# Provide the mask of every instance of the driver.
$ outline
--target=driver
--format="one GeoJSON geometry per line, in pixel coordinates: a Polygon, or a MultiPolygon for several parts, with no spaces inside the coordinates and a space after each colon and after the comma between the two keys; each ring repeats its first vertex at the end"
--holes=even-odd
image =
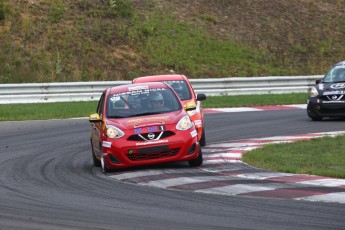
{"type": "Polygon", "coordinates": [[[184,99],[183,90],[183,88],[181,84],[177,83],[173,83],[171,86],[178,95],[180,99],[184,99]]]}
{"type": "Polygon", "coordinates": [[[163,108],[164,106],[164,100],[162,94],[158,92],[154,92],[150,94],[149,99],[149,103],[150,101],[151,108],[156,109],[163,108]]]}

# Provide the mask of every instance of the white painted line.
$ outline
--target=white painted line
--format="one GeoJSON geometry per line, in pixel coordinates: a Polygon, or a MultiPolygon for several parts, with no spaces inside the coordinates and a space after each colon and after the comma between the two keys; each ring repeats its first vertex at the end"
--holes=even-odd
{"type": "Polygon", "coordinates": [[[197,183],[204,182],[212,181],[216,181],[229,180],[229,177],[222,176],[224,177],[218,176],[207,176],[203,177],[182,177],[166,179],[152,181],[139,183],[141,185],[145,185],[163,188],[165,188],[182,185],[197,183]]]}
{"type": "Polygon", "coordinates": [[[286,185],[279,183],[272,183],[270,184],[237,184],[228,186],[212,188],[197,190],[195,191],[197,192],[210,193],[216,193],[232,195],[255,192],[265,191],[274,190],[274,189],[286,187],[286,185]]]}
{"type": "Polygon", "coordinates": [[[135,178],[143,176],[147,176],[156,175],[164,174],[164,172],[160,170],[142,170],[144,171],[139,171],[124,173],[114,175],[110,175],[109,177],[120,180],[135,178]]]}
{"type": "Polygon", "coordinates": [[[215,158],[242,158],[242,154],[240,153],[218,153],[216,154],[203,154],[203,158],[206,159],[211,160],[215,158]]]}
{"type": "Polygon", "coordinates": [[[313,180],[298,182],[300,184],[308,185],[312,185],[325,186],[330,187],[345,186],[345,180],[343,179],[338,179],[326,178],[328,179],[323,179],[313,180]]]}
{"type": "Polygon", "coordinates": [[[240,174],[236,175],[236,177],[249,179],[262,180],[268,179],[271,178],[280,177],[284,177],[293,176],[297,174],[284,173],[274,172],[260,172],[256,173],[240,174]]]}
{"type": "Polygon", "coordinates": [[[322,202],[329,202],[340,203],[344,203],[345,205],[345,192],[340,192],[342,193],[332,193],[320,195],[309,196],[300,198],[295,198],[295,200],[313,201],[322,202]]]}

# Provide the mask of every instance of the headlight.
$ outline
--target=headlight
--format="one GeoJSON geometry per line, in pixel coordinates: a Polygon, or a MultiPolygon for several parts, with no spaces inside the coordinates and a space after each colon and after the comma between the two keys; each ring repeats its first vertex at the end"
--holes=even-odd
{"type": "Polygon", "coordinates": [[[197,114],[199,112],[195,110],[197,109],[195,109],[193,110],[187,111],[187,113],[189,116],[193,116],[197,114]]]}
{"type": "Polygon", "coordinates": [[[109,138],[120,138],[124,136],[124,132],[118,128],[114,126],[109,125],[108,127],[107,125],[107,129],[106,134],[109,138]]]}
{"type": "Polygon", "coordinates": [[[310,91],[310,97],[317,97],[319,94],[317,89],[315,89],[317,88],[313,86],[310,91]]]}
{"type": "Polygon", "coordinates": [[[176,127],[177,130],[186,130],[190,129],[193,125],[193,124],[190,119],[188,115],[187,115],[183,117],[182,117],[177,124],[176,127]]]}

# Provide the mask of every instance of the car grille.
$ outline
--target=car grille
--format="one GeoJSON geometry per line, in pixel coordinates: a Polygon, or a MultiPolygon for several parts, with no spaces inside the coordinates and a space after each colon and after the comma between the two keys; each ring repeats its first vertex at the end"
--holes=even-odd
{"type": "Polygon", "coordinates": [[[321,96],[320,99],[327,101],[345,101],[345,96],[343,95],[327,95],[325,96],[321,96]]]}
{"type": "Polygon", "coordinates": [[[319,111],[319,113],[324,114],[335,115],[344,116],[345,112],[345,108],[330,109],[326,108],[321,108],[319,111]]]}
{"type": "MultiPolygon", "coordinates": [[[[134,135],[129,136],[127,140],[132,141],[146,141],[144,140],[137,134],[136,134],[134,135]]],[[[175,135],[175,133],[171,131],[164,131],[160,138],[161,139],[169,137],[175,135]]],[[[144,134],[140,134],[141,136],[147,140],[150,140],[148,136],[150,134],[146,133],[144,134]]],[[[153,135],[154,133],[155,137],[158,137],[159,136],[161,132],[153,132],[153,135]]]]}
{"type": "Polygon", "coordinates": [[[180,148],[168,149],[168,146],[166,145],[162,146],[158,146],[145,148],[139,148],[137,153],[127,154],[128,159],[132,161],[148,160],[162,158],[171,157],[177,155],[180,150],[180,148]]]}

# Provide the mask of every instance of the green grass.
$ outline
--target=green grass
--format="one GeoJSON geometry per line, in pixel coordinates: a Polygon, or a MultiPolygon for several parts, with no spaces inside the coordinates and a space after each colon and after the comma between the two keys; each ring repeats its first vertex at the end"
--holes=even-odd
{"type": "MultiPolygon", "coordinates": [[[[0,121],[30,120],[62,119],[66,118],[85,117],[96,111],[97,103],[95,100],[90,102],[70,102],[48,103],[26,104],[4,104],[0,105],[0,121]]],[[[247,106],[276,105],[274,104],[302,104],[306,102],[307,94],[286,94],[264,95],[251,95],[231,96],[213,96],[209,97],[204,101],[202,103],[204,108],[238,107],[247,106]]]]}
{"type": "Polygon", "coordinates": [[[82,117],[86,117],[92,113],[96,112],[97,102],[93,101],[94,102],[64,102],[52,103],[18,104],[4,104],[0,105],[0,121],[10,121],[33,120],[61,119],[69,118],[82,117]]]}
{"type": "Polygon", "coordinates": [[[248,152],[243,155],[243,161],[251,165],[269,170],[290,173],[307,174],[316,175],[339,178],[345,178],[345,159],[344,155],[345,143],[345,136],[341,135],[336,137],[327,137],[317,138],[306,141],[298,141],[293,143],[271,144],[264,145],[263,147],[248,152]]]}
{"type": "Polygon", "coordinates": [[[218,77],[230,75],[229,70],[232,76],[259,76],[262,72],[271,73],[275,72],[274,68],[265,60],[266,55],[257,49],[229,40],[224,40],[218,39],[197,28],[192,28],[178,21],[170,15],[164,14],[158,11],[154,11],[151,15],[148,15],[143,22],[141,18],[134,18],[133,21],[134,26],[128,28],[128,33],[124,33],[125,35],[129,34],[130,39],[136,42],[141,41],[143,45],[140,48],[141,53],[148,59],[151,66],[164,68],[168,68],[177,72],[183,72],[190,76],[199,77],[218,77]]]}
{"type": "Polygon", "coordinates": [[[305,93],[295,93],[293,94],[275,94],[253,95],[247,95],[225,96],[209,96],[206,100],[202,102],[203,108],[219,108],[234,107],[255,106],[274,105],[297,104],[305,104],[309,95],[305,93]]]}
{"type": "MultiPolygon", "coordinates": [[[[217,26],[221,18],[216,14],[202,14],[196,17],[205,22],[207,26],[199,26],[195,17],[183,20],[173,15],[174,9],[162,8],[158,0],[140,1],[136,4],[129,0],[115,0],[103,1],[83,0],[79,1],[43,0],[33,4],[22,1],[17,2],[0,0],[0,62],[0,83],[92,81],[103,80],[130,80],[141,75],[148,75],[174,72],[185,74],[192,78],[205,78],[259,76],[284,76],[322,74],[335,62],[342,59],[344,51],[342,36],[344,31],[344,25],[342,16],[326,17],[326,21],[312,22],[323,29],[317,32],[312,25],[313,33],[305,33],[306,26],[298,27],[299,18],[292,11],[290,20],[296,23],[296,34],[288,32],[289,37],[281,41],[274,39],[278,43],[259,45],[260,37],[244,37],[236,40],[228,36],[220,36],[206,28],[217,26]],[[326,31],[325,36],[320,31],[326,31]]],[[[260,30],[258,35],[266,38],[287,33],[284,23],[274,24],[276,20],[266,21],[268,17],[254,23],[265,25],[271,22],[273,30],[260,30]]],[[[345,0],[336,3],[341,6],[345,0]]],[[[242,28],[244,30],[252,30],[252,28],[242,28]]],[[[311,23],[308,17],[307,25],[311,23]]],[[[247,24],[251,27],[252,23],[247,24]]]]}

